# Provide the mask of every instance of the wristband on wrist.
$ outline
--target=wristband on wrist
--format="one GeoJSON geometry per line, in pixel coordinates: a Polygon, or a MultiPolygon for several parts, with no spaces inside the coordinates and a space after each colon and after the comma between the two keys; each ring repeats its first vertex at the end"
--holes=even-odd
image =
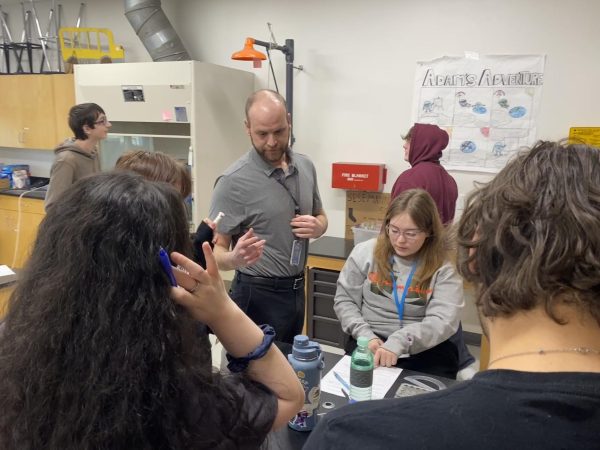
{"type": "Polygon", "coordinates": [[[251,360],[259,359],[266,355],[274,340],[276,333],[272,326],[265,324],[259,326],[264,334],[262,342],[252,351],[243,357],[236,358],[227,353],[226,356],[228,363],[227,367],[231,373],[238,373],[246,370],[251,360]]]}

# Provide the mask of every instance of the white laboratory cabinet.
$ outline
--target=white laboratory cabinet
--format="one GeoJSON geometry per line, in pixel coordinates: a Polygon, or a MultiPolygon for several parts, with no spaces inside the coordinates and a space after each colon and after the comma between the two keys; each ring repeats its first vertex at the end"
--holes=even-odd
{"type": "Polygon", "coordinates": [[[207,216],[214,182],[226,167],[248,150],[250,144],[243,125],[245,101],[254,89],[254,75],[249,72],[197,61],[176,61],[172,62],[158,62],[75,65],[75,94],[77,103],[94,102],[102,107],[112,125],[108,138],[102,142],[100,152],[103,171],[112,169],[118,157],[126,151],[141,149],[152,151],[161,151],[190,164],[193,183],[192,196],[192,227],[196,227],[203,218],[207,216]]]}

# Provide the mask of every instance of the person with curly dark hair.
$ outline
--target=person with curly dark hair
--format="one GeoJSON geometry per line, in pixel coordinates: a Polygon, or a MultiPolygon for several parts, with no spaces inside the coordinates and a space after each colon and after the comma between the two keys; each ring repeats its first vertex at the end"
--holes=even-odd
{"type": "Polygon", "coordinates": [[[487,370],[449,389],[416,397],[358,404],[327,414],[312,434],[305,448],[312,450],[353,448],[388,449],[400,444],[405,448],[449,449],[599,448],[600,430],[600,150],[586,145],[539,141],[531,150],[518,155],[490,182],[470,194],[458,226],[459,272],[477,286],[477,305],[484,330],[490,341],[490,362],[487,370]]]}
{"type": "Polygon", "coordinates": [[[281,426],[301,408],[304,393],[290,365],[274,345],[269,327],[258,328],[227,295],[208,243],[204,245],[207,271],[189,260],[190,240],[181,195],[169,185],[146,180],[137,174],[117,172],[95,175],[79,181],[61,196],[42,222],[31,257],[12,296],[0,343],[0,448],[89,449],[145,448],[194,449],[258,448],[270,430],[281,426]],[[208,339],[196,335],[198,320],[209,325],[228,351],[238,373],[226,377],[212,371],[208,339]],[[176,280],[170,280],[158,257],[161,247],[169,251],[173,261],[184,269],[173,269],[176,280]]]}

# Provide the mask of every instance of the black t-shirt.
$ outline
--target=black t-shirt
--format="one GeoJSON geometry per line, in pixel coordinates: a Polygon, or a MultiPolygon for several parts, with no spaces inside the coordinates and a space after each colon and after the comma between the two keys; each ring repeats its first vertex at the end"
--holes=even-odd
{"type": "Polygon", "coordinates": [[[304,446],[308,450],[362,449],[500,449],[600,449],[600,374],[570,372],[538,373],[503,370],[489,370],[476,375],[472,380],[458,384],[447,390],[406,398],[379,400],[348,405],[325,415],[304,446]]]}
{"type": "Polygon", "coordinates": [[[278,409],[277,398],[266,386],[251,380],[242,375],[226,376],[220,380],[218,389],[220,393],[218,401],[212,393],[206,393],[202,396],[197,396],[191,389],[189,397],[185,401],[185,415],[191,435],[187,436],[185,448],[196,449],[226,450],[243,449],[259,449],[272,427],[278,409]]]}
{"type": "MultiPolygon", "coordinates": [[[[203,378],[193,378],[184,383],[183,389],[184,397],[181,403],[182,411],[182,419],[186,421],[189,433],[183,437],[185,449],[209,449],[214,450],[259,449],[271,429],[278,410],[277,396],[263,384],[250,380],[245,373],[222,376],[217,375],[206,386],[207,380],[203,378]]],[[[206,325],[198,322],[196,329],[198,346],[203,347],[202,353],[206,359],[200,363],[209,372],[212,367],[210,345],[206,325]]]]}

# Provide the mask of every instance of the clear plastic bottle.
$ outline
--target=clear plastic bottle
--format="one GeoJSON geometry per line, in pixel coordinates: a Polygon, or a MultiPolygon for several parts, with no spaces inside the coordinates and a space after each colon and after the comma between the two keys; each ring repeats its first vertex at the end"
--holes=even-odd
{"type": "Polygon", "coordinates": [[[363,401],[371,399],[372,391],[373,374],[374,366],[374,358],[373,353],[369,350],[368,345],[369,339],[366,337],[359,337],[357,341],[357,346],[353,353],[351,358],[350,381],[350,401],[363,401]]]}

